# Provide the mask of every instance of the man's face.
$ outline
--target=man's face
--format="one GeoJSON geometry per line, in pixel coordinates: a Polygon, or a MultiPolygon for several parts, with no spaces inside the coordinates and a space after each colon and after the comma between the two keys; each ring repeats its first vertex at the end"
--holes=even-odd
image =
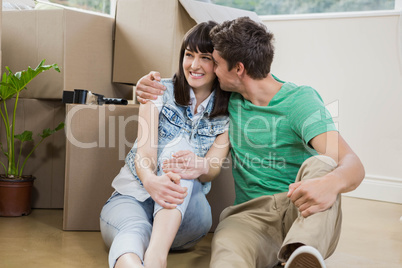
{"type": "Polygon", "coordinates": [[[217,50],[214,50],[212,54],[215,64],[214,70],[216,75],[218,78],[220,85],[221,89],[225,91],[236,92],[237,90],[236,84],[237,78],[237,76],[235,68],[232,68],[232,70],[228,71],[228,66],[226,60],[222,58],[217,50]]]}

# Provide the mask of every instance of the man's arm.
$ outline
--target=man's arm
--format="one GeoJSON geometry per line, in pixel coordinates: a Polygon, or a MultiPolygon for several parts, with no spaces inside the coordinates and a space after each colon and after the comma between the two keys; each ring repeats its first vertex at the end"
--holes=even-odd
{"type": "Polygon", "coordinates": [[[337,131],[331,131],[315,136],[310,142],[311,146],[320,154],[328,156],[334,159],[339,164],[333,171],[322,177],[294,183],[289,186],[288,196],[297,207],[303,216],[307,217],[318,212],[323,211],[331,207],[336,200],[338,194],[345,193],[356,189],[364,178],[365,174],[364,168],[360,160],[346,142],[337,131]]]}
{"type": "Polygon", "coordinates": [[[166,87],[161,84],[158,83],[158,81],[161,81],[160,73],[159,72],[151,71],[150,73],[144,76],[137,82],[136,87],[136,92],[137,99],[140,103],[144,104],[149,100],[151,99],[156,100],[159,95],[163,95],[163,94],[166,89],[166,87]]]}

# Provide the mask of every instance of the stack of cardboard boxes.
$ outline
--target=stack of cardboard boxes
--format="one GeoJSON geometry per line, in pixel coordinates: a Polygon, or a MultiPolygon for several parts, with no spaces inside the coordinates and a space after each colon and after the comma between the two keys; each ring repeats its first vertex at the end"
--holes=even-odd
{"type": "MultiPolygon", "coordinates": [[[[20,133],[26,129],[33,131],[36,138],[36,133],[41,133],[44,128],[54,128],[65,119],[65,106],[61,102],[63,90],[72,90],[76,88],[84,88],[111,97],[124,97],[131,96],[132,87],[128,88],[121,85],[112,83],[112,62],[114,21],[112,17],[104,16],[63,8],[39,10],[8,10],[2,12],[2,74],[7,66],[14,72],[25,70],[28,66],[35,67],[41,60],[46,59],[47,64],[58,63],[61,73],[52,70],[38,75],[20,95],[16,132],[20,133]]],[[[64,203],[65,153],[66,140],[63,132],[59,132],[45,140],[31,158],[25,169],[25,174],[32,174],[37,178],[33,195],[33,206],[37,208],[62,208],[64,203]]]]}
{"type": "MultiPolygon", "coordinates": [[[[39,148],[26,171],[36,176],[34,206],[46,208],[64,208],[64,230],[99,230],[99,213],[104,203],[113,191],[110,184],[124,163],[124,158],[136,138],[138,105],[63,105],[60,100],[64,90],[86,89],[109,97],[131,99],[133,95],[132,86],[145,74],[152,70],[160,71],[163,77],[171,77],[177,69],[178,54],[183,36],[195,24],[203,21],[212,20],[219,22],[241,16],[248,16],[259,21],[256,13],[190,0],[117,0],[116,17],[63,8],[23,11],[3,11],[3,27],[2,37],[3,67],[8,66],[14,71],[25,69],[28,65],[35,66],[44,58],[48,64],[57,63],[60,67],[61,73],[50,71],[40,75],[24,93],[19,115],[23,122],[19,129],[31,127],[39,132],[46,127],[53,127],[65,119],[66,123],[66,131],[55,135],[39,148]]],[[[215,227],[221,210],[233,202],[234,194],[230,168],[226,168],[214,184],[208,197],[212,205],[215,227]]]]}

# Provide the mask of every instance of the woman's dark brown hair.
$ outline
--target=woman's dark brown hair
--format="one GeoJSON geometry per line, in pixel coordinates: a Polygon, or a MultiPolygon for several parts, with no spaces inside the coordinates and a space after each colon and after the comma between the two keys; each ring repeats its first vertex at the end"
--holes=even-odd
{"type": "MultiPolygon", "coordinates": [[[[180,52],[179,70],[173,77],[175,101],[181,105],[189,105],[190,101],[190,87],[185,76],[183,68],[183,61],[186,48],[192,52],[205,53],[213,53],[213,45],[209,34],[212,28],[218,24],[212,21],[209,21],[198,24],[188,31],[183,40],[180,52]]],[[[211,117],[228,114],[228,103],[230,96],[230,92],[226,92],[221,89],[217,78],[215,78],[212,90],[215,90],[215,97],[214,106],[210,116],[211,117]]]]}

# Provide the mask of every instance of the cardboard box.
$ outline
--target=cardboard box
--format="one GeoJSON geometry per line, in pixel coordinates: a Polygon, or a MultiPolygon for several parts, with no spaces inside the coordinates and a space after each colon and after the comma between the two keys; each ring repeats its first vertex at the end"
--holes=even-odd
{"type": "Polygon", "coordinates": [[[64,8],[47,10],[37,10],[3,11],[2,51],[3,50],[2,74],[5,70],[5,66],[9,66],[13,72],[24,70],[29,66],[33,68],[37,66],[41,60],[46,59],[47,64],[57,63],[61,69],[61,73],[52,70],[39,75],[30,85],[28,90],[21,93],[21,98],[61,99],[63,90],[86,89],[110,97],[119,97],[124,98],[131,97],[133,88],[112,84],[112,75],[113,37],[114,21],[113,17],[64,8]]]}
{"type": "MultiPolygon", "coordinates": [[[[67,105],[66,130],[67,135],[66,148],[66,173],[63,230],[99,230],[99,217],[102,207],[113,192],[111,183],[124,164],[124,159],[131,148],[137,136],[138,110],[138,105],[117,106],[111,105],[98,106],[84,105],[67,105]]],[[[211,191],[207,196],[212,209],[213,223],[211,231],[215,230],[221,212],[224,208],[233,204],[234,200],[234,184],[231,172],[230,162],[226,162],[220,175],[213,182],[211,191]]]]}
{"type": "MultiPolygon", "coordinates": [[[[65,155],[65,133],[61,130],[47,138],[38,147],[28,160],[24,170],[23,174],[35,176],[32,203],[33,208],[62,208],[64,201],[63,197],[64,189],[65,155]]],[[[60,100],[19,99],[16,117],[15,133],[19,134],[26,130],[31,130],[33,133],[33,138],[37,143],[40,139],[37,134],[42,133],[43,129],[49,128],[53,129],[61,122],[65,121],[65,107],[60,100]]],[[[3,122],[1,119],[0,126],[0,139],[3,145],[7,144],[5,135],[3,122]]],[[[33,147],[33,143],[28,142],[24,145],[22,154],[25,158],[33,147]]],[[[8,114],[11,115],[14,103],[14,99],[7,101],[8,114]]],[[[6,163],[6,157],[1,152],[0,157],[0,161],[6,163]]],[[[19,142],[16,142],[15,153],[19,152],[19,142]]],[[[3,173],[3,167],[0,167],[0,173],[3,173]]]]}
{"type": "Polygon", "coordinates": [[[134,84],[144,75],[153,70],[161,72],[162,77],[171,77],[178,69],[179,52],[184,34],[197,23],[210,20],[221,22],[243,16],[247,16],[259,22],[260,20],[256,13],[213,4],[190,0],[118,0],[116,11],[116,22],[113,77],[114,82],[134,84]]]}
{"type": "Polygon", "coordinates": [[[114,178],[124,164],[125,157],[131,148],[136,138],[137,132],[137,123],[138,105],[117,106],[113,105],[71,105],[67,105],[66,130],[67,139],[66,144],[65,196],[63,226],[63,230],[99,230],[99,217],[101,209],[113,191],[111,184],[114,178]]]}

